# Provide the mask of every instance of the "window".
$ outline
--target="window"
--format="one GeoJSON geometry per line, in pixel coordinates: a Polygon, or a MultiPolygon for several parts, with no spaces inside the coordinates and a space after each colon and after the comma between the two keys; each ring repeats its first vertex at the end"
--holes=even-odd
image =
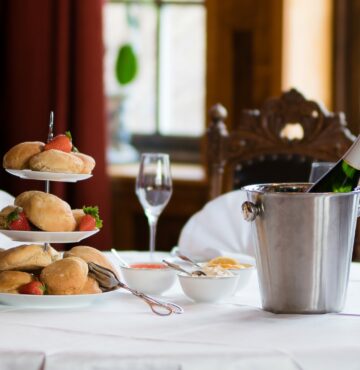
{"type": "Polygon", "coordinates": [[[206,24],[204,1],[171,0],[139,1],[113,0],[104,6],[105,77],[105,89],[107,98],[109,125],[109,162],[126,162],[136,158],[136,153],[131,144],[141,151],[149,150],[166,151],[171,153],[173,158],[183,161],[196,161],[200,154],[200,138],[203,134],[205,123],[205,35],[206,24]],[[134,72],[136,76],[128,83],[121,83],[116,77],[116,65],[121,66],[125,72],[131,63],[133,64],[128,77],[134,72]],[[126,46],[128,55],[123,54],[123,64],[119,63],[118,52],[126,46]]]}

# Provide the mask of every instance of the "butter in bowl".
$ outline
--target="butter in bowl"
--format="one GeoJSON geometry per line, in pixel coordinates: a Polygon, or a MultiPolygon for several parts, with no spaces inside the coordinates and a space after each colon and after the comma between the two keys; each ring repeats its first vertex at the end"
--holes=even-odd
{"type": "Polygon", "coordinates": [[[226,270],[239,277],[236,291],[237,292],[246,287],[250,280],[255,270],[255,266],[252,264],[239,262],[234,258],[222,256],[219,256],[203,264],[203,266],[212,267],[219,267],[226,270]]]}

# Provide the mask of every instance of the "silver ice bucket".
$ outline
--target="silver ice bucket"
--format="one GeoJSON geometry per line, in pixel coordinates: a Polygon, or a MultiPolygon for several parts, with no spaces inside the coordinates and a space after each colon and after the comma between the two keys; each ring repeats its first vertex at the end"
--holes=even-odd
{"type": "Polygon", "coordinates": [[[253,223],[252,230],[263,310],[277,313],[320,313],[339,312],[343,307],[346,294],[353,247],[356,223],[358,215],[359,192],[341,193],[305,193],[310,184],[285,184],[264,184],[247,186],[243,188],[247,193],[248,201],[243,203],[242,208],[244,218],[253,223]]]}

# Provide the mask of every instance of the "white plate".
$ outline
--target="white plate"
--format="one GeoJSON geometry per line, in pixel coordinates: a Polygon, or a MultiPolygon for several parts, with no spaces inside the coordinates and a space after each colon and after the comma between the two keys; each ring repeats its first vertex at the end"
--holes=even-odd
{"type": "Polygon", "coordinates": [[[70,295],[34,295],[20,294],[0,293],[0,304],[5,305],[26,307],[43,308],[73,307],[87,306],[95,302],[104,300],[116,294],[119,294],[119,290],[115,290],[98,294],[70,295]]]}
{"type": "Polygon", "coordinates": [[[90,174],[82,174],[64,173],[46,172],[27,170],[28,169],[22,170],[6,169],[7,172],[11,174],[19,177],[24,179],[41,180],[45,181],[47,180],[51,181],[64,182],[75,182],[87,179],[93,176],[90,174]]]}
{"type": "Polygon", "coordinates": [[[4,230],[0,230],[0,234],[1,233],[9,238],[14,241],[25,242],[58,243],[67,243],[78,242],[93,235],[99,231],[99,229],[95,229],[97,230],[87,231],[63,232],[54,232],[32,231],[26,231],[4,230]]]}

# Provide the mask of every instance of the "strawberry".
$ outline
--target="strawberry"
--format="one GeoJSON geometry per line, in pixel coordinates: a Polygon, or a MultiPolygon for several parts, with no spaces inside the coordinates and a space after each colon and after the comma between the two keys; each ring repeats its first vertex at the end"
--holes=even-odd
{"type": "Polygon", "coordinates": [[[43,284],[39,281],[33,281],[31,282],[21,286],[18,290],[20,294],[43,295],[45,294],[46,288],[44,284],[43,284]]]}
{"type": "Polygon", "coordinates": [[[28,231],[32,230],[31,229],[30,225],[22,208],[18,207],[7,216],[7,225],[8,229],[13,230],[28,231]]]}
{"type": "Polygon", "coordinates": [[[83,216],[80,221],[79,224],[78,230],[81,231],[90,231],[95,229],[96,227],[96,221],[94,217],[90,215],[86,214],[88,215],[83,216]]]}
{"type": "Polygon", "coordinates": [[[85,214],[80,220],[78,228],[79,231],[90,231],[95,229],[96,228],[101,228],[102,226],[102,221],[99,216],[99,212],[98,207],[85,207],[84,205],[83,210],[85,214]]]}
{"type": "Polygon", "coordinates": [[[51,141],[46,144],[44,150],[56,149],[62,151],[66,152],[68,153],[72,151],[73,147],[71,133],[68,131],[66,131],[65,135],[63,134],[58,135],[54,137],[51,141]]]}

